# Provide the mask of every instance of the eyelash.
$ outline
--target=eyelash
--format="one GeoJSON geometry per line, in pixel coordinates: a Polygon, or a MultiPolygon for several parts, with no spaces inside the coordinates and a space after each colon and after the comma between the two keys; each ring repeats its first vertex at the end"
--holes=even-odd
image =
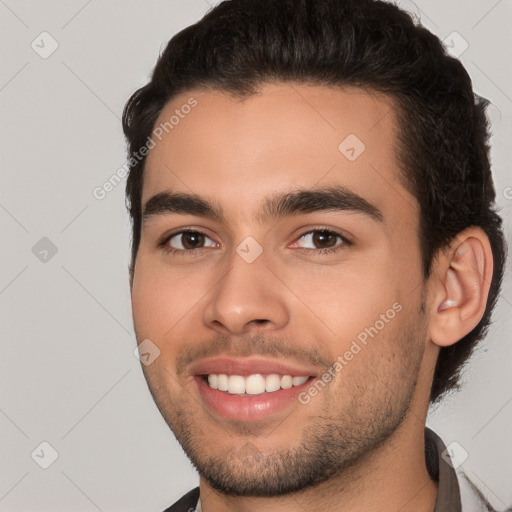
{"type": "Polygon", "coordinates": [[[330,228],[320,227],[316,227],[318,228],[311,229],[303,233],[297,238],[295,243],[308,235],[316,233],[321,232],[334,235],[341,240],[341,244],[336,245],[335,247],[321,248],[301,248],[295,249],[307,254],[320,255],[331,254],[337,252],[354,244],[345,236],[340,232],[330,228]]]}
{"type": "MultiPolygon", "coordinates": [[[[331,254],[345,248],[353,245],[354,244],[341,233],[331,228],[330,229],[320,227],[306,231],[299,236],[298,236],[295,243],[308,235],[318,232],[324,232],[329,234],[333,234],[340,239],[342,243],[334,247],[316,249],[308,248],[301,248],[295,249],[307,254],[311,253],[318,255],[331,254]]],[[[206,234],[198,230],[192,229],[186,229],[167,236],[158,243],[158,247],[165,251],[166,253],[176,255],[182,255],[186,254],[192,257],[201,255],[203,251],[210,249],[206,247],[195,249],[186,250],[178,249],[168,246],[168,242],[174,237],[189,233],[194,233],[203,235],[209,238],[206,234]]]]}
{"type": "Polygon", "coordinates": [[[203,235],[209,238],[206,234],[198,230],[192,229],[185,229],[167,236],[161,241],[158,243],[158,247],[163,249],[166,253],[176,255],[183,255],[185,254],[192,257],[201,255],[203,250],[207,249],[209,248],[202,248],[187,250],[177,249],[172,247],[167,244],[173,238],[177,236],[189,233],[193,233],[203,235]]]}

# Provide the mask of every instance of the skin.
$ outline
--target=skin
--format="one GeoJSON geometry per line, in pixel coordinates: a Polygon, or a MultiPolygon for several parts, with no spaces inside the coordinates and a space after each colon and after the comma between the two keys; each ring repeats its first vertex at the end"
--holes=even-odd
{"type": "MultiPolygon", "coordinates": [[[[156,126],[193,96],[199,104],[150,151],[145,167],[142,204],[164,190],[198,195],[222,207],[223,221],[199,215],[169,213],[147,217],[143,224],[132,284],[133,319],[139,343],[148,338],[160,349],[160,356],[143,370],[157,406],[199,471],[203,511],[330,510],[433,511],[438,486],[426,472],[423,437],[432,377],[440,347],[454,343],[477,324],[484,311],[492,269],[490,248],[485,234],[475,227],[465,231],[437,257],[429,280],[423,279],[418,236],[418,203],[400,180],[396,148],[397,127],[390,98],[356,89],[341,89],[293,84],[266,84],[259,93],[242,100],[220,91],[189,91],[173,99],[163,110],[156,126]],[[251,354],[306,366],[319,375],[349,349],[353,340],[398,302],[402,310],[305,406],[297,401],[284,410],[257,421],[230,421],[205,406],[190,368],[203,354],[243,358],[251,354]],[[382,222],[355,211],[321,211],[263,221],[258,215],[263,201],[273,194],[323,187],[343,186],[381,210],[382,222]],[[174,254],[159,246],[159,241],[187,227],[207,234],[206,246],[174,254]],[[319,228],[344,234],[351,244],[334,237],[336,250],[323,254],[313,239],[300,236],[319,228]],[[365,143],[365,150],[351,162],[337,148],[350,133],[365,143]],[[235,248],[250,235],[264,252],[250,265],[237,253],[235,248]],[[307,483],[292,475],[317,460],[317,481],[307,483]],[[303,487],[300,491],[281,494],[274,488],[276,480],[303,487]],[[272,490],[273,497],[260,496],[264,488],[272,490]]],[[[175,249],[183,237],[173,237],[175,249]]]]}

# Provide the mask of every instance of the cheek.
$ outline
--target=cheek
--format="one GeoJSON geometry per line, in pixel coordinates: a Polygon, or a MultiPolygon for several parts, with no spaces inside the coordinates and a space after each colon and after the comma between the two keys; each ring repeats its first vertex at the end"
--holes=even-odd
{"type": "Polygon", "coordinates": [[[135,325],[139,338],[149,338],[159,345],[169,346],[163,342],[180,329],[181,325],[185,323],[186,317],[194,314],[194,308],[198,307],[206,292],[199,287],[199,276],[176,272],[172,273],[161,265],[156,265],[141,255],[136,267],[131,295],[133,316],[135,325]]]}
{"type": "Polygon", "coordinates": [[[381,315],[394,318],[396,311],[392,309],[402,294],[400,290],[401,285],[395,273],[389,271],[381,258],[379,265],[362,264],[356,261],[344,263],[343,266],[325,268],[320,272],[306,272],[294,273],[290,271],[287,276],[283,276],[283,280],[288,283],[299,301],[294,301],[298,316],[305,315],[308,319],[309,328],[323,333],[334,342],[342,346],[349,342],[361,332],[378,322],[382,322],[381,315]]]}

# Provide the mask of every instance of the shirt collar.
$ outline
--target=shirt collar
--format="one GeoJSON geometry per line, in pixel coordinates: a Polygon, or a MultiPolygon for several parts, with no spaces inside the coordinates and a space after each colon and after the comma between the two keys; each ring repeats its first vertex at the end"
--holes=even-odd
{"type": "Polygon", "coordinates": [[[438,482],[438,490],[434,512],[461,512],[461,505],[460,490],[456,472],[446,459],[450,460],[446,447],[440,437],[427,427],[425,427],[425,454],[427,469],[432,479],[438,482]]]}

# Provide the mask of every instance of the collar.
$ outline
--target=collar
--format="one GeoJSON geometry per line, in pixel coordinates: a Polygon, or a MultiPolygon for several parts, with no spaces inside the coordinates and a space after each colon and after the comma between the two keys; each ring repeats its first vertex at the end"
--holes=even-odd
{"type": "Polygon", "coordinates": [[[438,482],[438,490],[434,512],[462,512],[460,493],[460,489],[456,473],[454,469],[445,459],[451,460],[445,455],[448,453],[444,444],[440,437],[429,428],[425,426],[425,456],[427,469],[432,479],[438,482]]]}

